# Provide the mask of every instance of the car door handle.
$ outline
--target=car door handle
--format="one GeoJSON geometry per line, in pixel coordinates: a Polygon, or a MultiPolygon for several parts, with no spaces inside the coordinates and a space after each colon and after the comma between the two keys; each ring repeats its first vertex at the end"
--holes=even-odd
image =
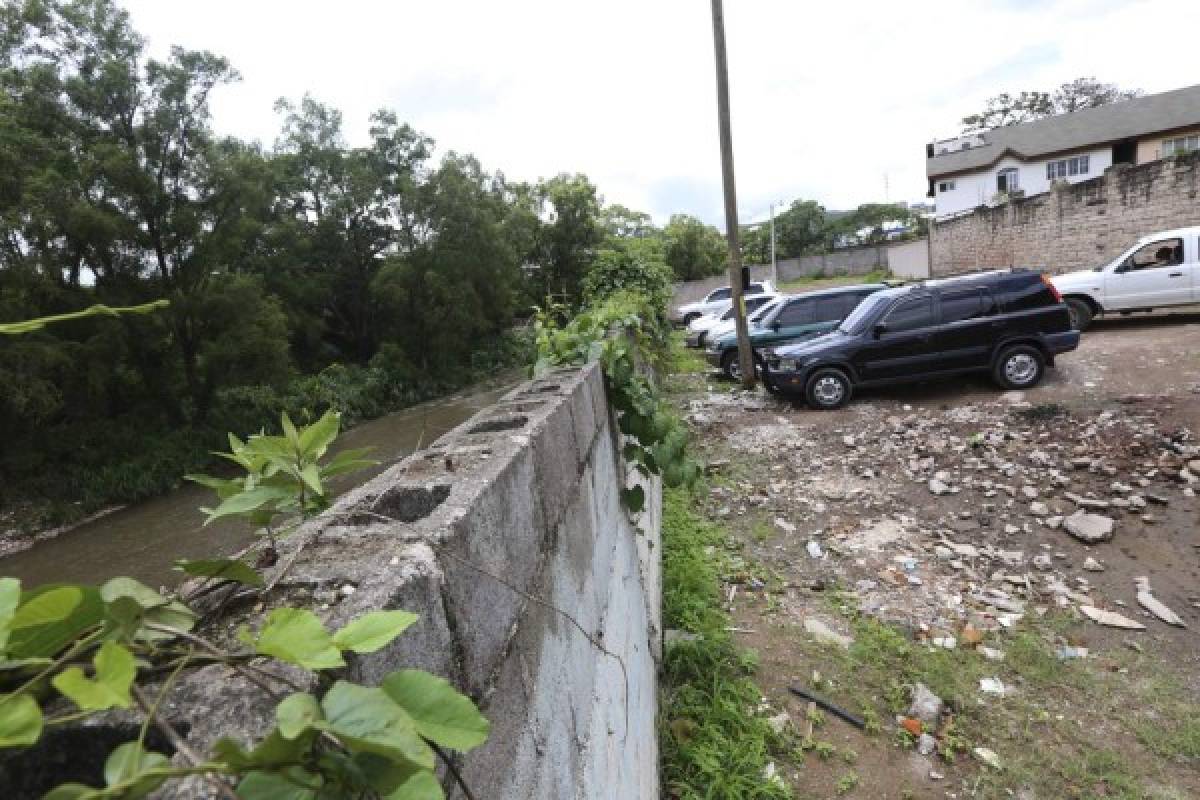
{"type": "Polygon", "coordinates": [[[1169,277],[1175,278],[1176,277],[1183,277],[1183,273],[1181,272],[1175,272],[1169,274],[1169,277]]]}

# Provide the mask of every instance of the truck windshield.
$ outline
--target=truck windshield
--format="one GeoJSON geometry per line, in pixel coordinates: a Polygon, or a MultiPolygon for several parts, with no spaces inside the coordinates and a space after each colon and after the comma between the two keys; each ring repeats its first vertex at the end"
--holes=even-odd
{"type": "Polygon", "coordinates": [[[866,321],[886,298],[878,294],[867,296],[840,324],[837,329],[844,333],[856,333],[866,321]]]}

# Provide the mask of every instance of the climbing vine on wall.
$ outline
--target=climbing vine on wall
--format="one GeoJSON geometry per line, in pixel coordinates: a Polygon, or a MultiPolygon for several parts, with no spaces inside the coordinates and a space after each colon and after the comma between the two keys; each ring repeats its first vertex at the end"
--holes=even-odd
{"type": "MultiPolygon", "coordinates": [[[[627,437],[622,455],[643,476],[660,475],[667,487],[692,484],[700,472],[698,464],[686,455],[687,431],[679,419],[664,402],[653,378],[654,370],[663,364],[669,348],[669,328],[662,309],[644,295],[629,291],[617,291],[560,325],[562,310],[555,307],[539,310],[536,322],[538,357],[534,375],[540,375],[554,367],[599,361],[603,367],[609,401],[616,411],[619,429],[627,437]]],[[[630,511],[639,512],[645,505],[643,487],[635,484],[622,489],[622,501],[630,511]]]]}

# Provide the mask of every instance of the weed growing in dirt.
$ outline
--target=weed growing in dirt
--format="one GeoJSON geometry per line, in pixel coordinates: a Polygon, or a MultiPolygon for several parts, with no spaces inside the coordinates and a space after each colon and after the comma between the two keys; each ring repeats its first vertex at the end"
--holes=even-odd
{"type": "Polygon", "coordinates": [[[783,800],[792,796],[781,782],[764,777],[771,753],[782,744],[765,719],[754,714],[762,695],[751,678],[755,664],[753,656],[738,649],[726,629],[731,622],[721,606],[720,577],[723,568],[724,531],[694,513],[687,490],[667,489],[663,498],[663,608],[665,625],[696,637],[671,644],[664,655],[664,678],[661,685],[660,735],[664,795],[685,800],[720,798],[731,800],[783,800]]]}

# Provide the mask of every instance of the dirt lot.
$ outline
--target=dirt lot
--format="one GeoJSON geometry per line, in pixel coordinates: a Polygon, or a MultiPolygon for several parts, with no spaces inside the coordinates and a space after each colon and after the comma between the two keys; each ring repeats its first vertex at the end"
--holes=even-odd
{"type": "Polygon", "coordinates": [[[821,414],[725,383],[694,356],[681,357],[672,397],[689,421],[711,476],[697,506],[731,533],[724,589],[741,643],[759,653],[757,679],[786,742],[775,755],[778,775],[802,798],[1200,798],[1200,502],[1200,314],[1099,320],[1077,352],[1061,356],[1043,386],[1025,393],[1003,393],[982,378],[865,392],[843,411],[821,414]],[[865,732],[790,695],[788,686],[803,686],[867,719],[865,732]],[[1139,603],[1138,578],[1148,579],[1148,593],[1183,625],[1168,624],[1139,603]],[[943,708],[909,708],[919,684],[935,694],[943,708]],[[1115,629],[1087,617],[1113,611],[1137,629],[1115,629]]]}

